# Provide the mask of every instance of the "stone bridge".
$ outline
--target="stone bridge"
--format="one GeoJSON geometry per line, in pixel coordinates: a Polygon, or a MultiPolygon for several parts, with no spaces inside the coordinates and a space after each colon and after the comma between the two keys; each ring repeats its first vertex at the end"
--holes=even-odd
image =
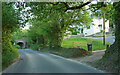
{"type": "Polygon", "coordinates": [[[22,48],[23,48],[27,47],[27,43],[26,40],[15,40],[17,45],[18,45],[22,48]]]}

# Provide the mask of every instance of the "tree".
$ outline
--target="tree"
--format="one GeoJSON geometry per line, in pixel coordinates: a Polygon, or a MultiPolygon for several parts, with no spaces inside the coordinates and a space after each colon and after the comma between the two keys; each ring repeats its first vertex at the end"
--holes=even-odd
{"type": "MultiPolygon", "coordinates": [[[[116,30],[115,30],[115,43],[109,47],[108,49],[106,50],[105,54],[102,59],[100,60],[102,65],[101,66],[104,66],[115,71],[114,72],[118,72],[118,69],[119,69],[118,63],[119,64],[120,63],[118,59],[118,51],[119,51],[119,47],[120,47],[119,45],[119,41],[120,41],[120,29],[119,28],[120,28],[119,21],[120,19],[119,13],[120,13],[120,8],[119,7],[120,6],[120,2],[114,3],[115,12],[114,9],[112,11],[114,11],[114,18],[113,19],[114,19],[114,22],[116,27],[116,30]]],[[[87,4],[90,4],[91,2],[82,3],[82,2],[77,4],[75,3],[72,3],[70,2],[69,4],[68,2],[55,2],[55,3],[48,3],[48,4],[52,4],[50,6],[52,6],[52,7],[48,7],[51,8],[52,10],[53,8],[57,10],[64,11],[66,13],[68,12],[68,10],[71,10],[74,11],[78,9],[82,9],[83,6],[87,5],[87,4]],[[73,4],[74,6],[72,6],[70,7],[70,4],[73,4]],[[59,5],[57,6],[57,5],[59,5]],[[76,5],[75,4],[76,4],[76,5]],[[77,6],[76,6],[77,5],[77,6]]],[[[111,4],[108,3],[106,4],[105,2],[99,2],[96,4],[94,5],[94,4],[90,5],[90,8],[87,9],[84,9],[84,10],[89,10],[90,9],[92,12],[96,12],[98,10],[102,8],[104,9],[104,7],[109,7],[109,5],[112,6],[111,4]]],[[[110,17],[109,17],[110,15],[109,14],[111,14],[112,16],[111,16],[112,17],[113,15],[112,14],[113,14],[112,12],[108,12],[106,13],[106,19],[109,19],[110,17]],[[112,14],[111,14],[112,13],[112,14]]],[[[39,7],[42,8],[42,7],[39,6],[36,6],[38,9],[39,7]]],[[[107,8],[107,10],[110,10],[111,11],[112,10],[107,8]]],[[[45,16],[42,14],[42,16],[39,17],[42,17],[45,16]]],[[[37,12],[35,12],[36,14],[37,12]]],[[[41,15],[40,13],[39,15],[41,15]]],[[[46,5],[43,5],[46,6],[46,5]]],[[[48,10],[45,10],[48,11],[48,10]]],[[[97,13],[97,14],[99,14],[97,13]]],[[[39,4],[39,3],[38,3],[39,4]]],[[[49,5],[48,5],[49,6],[49,5]]],[[[42,10],[43,11],[43,10],[42,10]]],[[[43,13],[43,12],[42,12],[43,13]]],[[[40,19],[41,19],[41,18],[40,19]]]]}
{"type": "MultiPolygon", "coordinates": [[[[119,73],[120,72],[119,67],[120,69],[119,63],[120,65],[120,62],[118,58],[119,58],[119,51],[120,47],[119,49],[120,45],[119,47],[120,35],[120,24],[119,26],[120,17],[119,12],[120,14],[120,7],[119,9],[120,3],[120,2],[114,2],[113,5],[108,2],[107,1],[107,5],[105,2],[102,2],[102,7],[101,5],[99,6],[98,7],[99,3],[97,3],[97,6],[93,7],[97,9],[91,11],[95,12],[99,9],[106,7],[109,7],[110,5],[111,9],[108,8],[104,11],[109,11],[111,12],[106,12],[106,19],[111,20],[113,20],[113,22],[115,25],[115,42],[108,48],[106,50],[104,55],[100,61],[98,61],[99,65],[99,66],[103,67],[101,69],[104,67],[105,68],[111,72],[115,72],[119,73]]],[[[100,11],[99,13],[95,13],[98,15],[100,15],[100,11]]]]}
{"type": "MultiPolygon", "coordinates": [[[[67,3],[61,2],[61,3],[55,3],[55,4],[54,3],[42,3],[42,4],[41,3],[32,3],[30,4],[32,9],[32,11],[35,17],[34,19],[37,19],[35,20],[36,23],[36,20],[39,21],[39,22],[37,22],[38,24],[37,24],[37,27],[39,24],[43,30],[44,29],[44,31],[46,31],[45,33],[46,33],[46,37],[48,37],[49,40],[50,46],[52,43],[53,47],[61,47],[61,43],[62,43],[63,38],[66,32],[66,31],[73,31],[73,28],[72,27],[73,25],[79,25],[79,26],[86,25],[87,28],[89,26],[89,24],[91,22],[91,18],[89,18],[89,13],[87,11],[82,11],[82,9],[86,9],[84,7],[82,8],[82,6],[84,6],[84,4],[83,3],[78,3],[80,5],[80,7],[73,7],[73,8],[66,6],[67,3]],[[41,6],[44,6],[44,8],[42,8],[41,6]],[[82,8],[82,9],[78,9],[78,8],[82,8]],[[67,11],[67,10],[71,10],[71,11],[67,11]],[[73,9],[76,9],[76,10],[73,10],[73,9]],[[41,10],[40,12],[39,10],[41,10]],[[39,14],[38,11],[39,11],[39,14]],[[65,6],[63,7],[63,6],[65,6]],[[58,9],[60,9],[58,10],[58,9]],[[40,21],[42,21],[40,22],[40,21]],[[54,40],[53,40],[54,39],[54,40]]],[[[68,3],[69,4],[72,5],[72,4],[76,4],[76,3],[68,3]]],[[[34,22],[34,20],[32,22],[34,22]]],[[[89,3],[88,3],[89,4],[89,3]]]]}
{"type": "MultiPolygon", "coordinates": [[[[102,18],[103,17],[103,45],[105,45],[105,23],[107,20],[112,20],[112,15],[113,13],[112,12],[114,12],[114,9],[112,9],[113,7],[112,4],[105,3],[105,7],[101,7],[101,9],[98,10],[97,12],[95,12],[95,14],[93,14],[94,16],[99,16],[99,18],[102,18]],[[108,19],[106,20],[106,19],[108,19]],[[111,13],[110,12],[111,12],[111,13]]],[[[110,23],[111,23],[111,22],[110,23]]]]}
{"type": "Polygon", "coordinates": [[[36,21],[32,22],[33,26],[29,28],[31,29],[28,30],[28,36],[29,38],[28,39],[31,46],[31,48],[33,48],[35,50],[39,49],[38,48],[46,46],[47,45],[46,41],[47,43],[47,38],[44,36],[46,35],[42,28],[41,23],[38,22],[40,21],[36,21]]]}
{"type": "Polygon", "coordinates": [[[100,60],[100,64],[102,64],[102,66],[107,68],[108,69],[110,70],[108,71],[117,72],[119,73],[120,71],[119,67],[120,69],[119,63],[120,65],[120,62],[118,58],[119,58],[119,51],[120,47],[119,49],[120,45],[119,47],[120,39],[120,24],[119,26],[120,20],[120,14],[119,16],[120,11],[120,7],[118,6],[120,6],[120,2],[114,2],[113,6],[115,9],[113,16],[114,17],[113,20],[114,18],[115,30],[115,40],[114,44],[113,44],[106,50],[104,55],[102,59],[100,60]]]}
{"type": "Polygon", "coordinates": [[[22,8],[21,4],[13,2],[2,2],[2,62],[3,68],[11,63],[13,60],[14,59],[18,57],[18,53],[16,49],[13,47],[10,41],[11,41],[11,35],[14,31],[18,31],[17,30],[22,23],[24,26],[24,19],[23,21],[21,15],[20,17],[21,13],[20,15],[20,9],[22,8]],[[20,6],[18,10],[16,8],[15,10],[15,6],[16,6],[19,5],[20,6]]]}

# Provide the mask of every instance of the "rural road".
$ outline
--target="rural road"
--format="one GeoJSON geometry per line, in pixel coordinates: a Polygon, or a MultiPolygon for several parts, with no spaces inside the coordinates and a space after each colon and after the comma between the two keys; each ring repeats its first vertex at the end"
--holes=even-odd
{"type": "MultiPolygon", "coordinates": [[[[104,41],[108,42],[112,44],[115,42],[115,36],[109,36],[104,38],[107,39],[104,41]]],[[[103,37],[86,37],[84,38],[89,38],[98,39],[103,41],[103,37]]]]}
{"type": "Polygon", "coordinates": [[[69,59],[59,56],[44,52],[32,51],[34,50],[28,49],[20,49],[18,50],[20,55],[20,60],[18,60],[18,61],[14,63],[2,72],[5,73],[103,73],[103,72],[87,65],[81,63],[73,60],[69,59]]]}

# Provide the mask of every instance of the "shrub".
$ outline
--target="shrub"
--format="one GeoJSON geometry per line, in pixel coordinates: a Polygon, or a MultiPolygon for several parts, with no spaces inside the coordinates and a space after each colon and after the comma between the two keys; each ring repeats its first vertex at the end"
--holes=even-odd
{"type": "Polygon", "coordinates": [[[17,49],[13,47],[13,46],[9,40],[8,38],[4,39],[2,41],[2,65],[3,69],[9,65],[9,64],[13,62],[14,59],[18,57],[18,53],[17,49]]]}
{"type": "Polygon", "coordinates": [[[18,45],[14,45],[14,47],[19,49],[22,48],[18,45]]]}
{"type": "Polygon", "coordinates": [[[44,46],[41,44],[34,44],[30,47],[34,50],[40,50],[38,49],[44,46]]]}
{"type": "Polygon", "coordinates": [[[71,33],[73,34],[71,35],[77,35],[77,33],[81,33],[79,31],[75,31],[71,33]]]}
{"type": "Polygon", "coordinates": [[[92,55],[92,52],[86,51],[85,49],[79,48],[64,48],[60,47],[62,48],[44,48],[39,51],[44,51],[52,53],[58,55],[69,58],[73,58],[86,56],[91,55],[92,55]]]}

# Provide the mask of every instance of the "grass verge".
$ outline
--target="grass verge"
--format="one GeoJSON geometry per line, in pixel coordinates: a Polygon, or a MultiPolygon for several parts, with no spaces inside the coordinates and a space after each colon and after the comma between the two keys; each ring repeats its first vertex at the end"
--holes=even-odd
{"type": "MultiPolygon", "coordinates": [[[[103,45],[103,41],[96,39],[87,38],[83,38],[71,37],[72,38],[66,39],[62,42],[62,47],[69,48],[75,48],[72,46],[80,46],[80,48],[82,48],[86,50],[88,50],[87,45],[87,43],[92,43],[92,50],[97,50],[106,49],[106,45],[103,45]],[[74,43],[73,45],[73,42],[77,42],[79,43],[74,43]]],[[[108,42],[106,42],[106,44],[111,44],[108,42]]]]}
{"type": "Polygon", "coordinates": [[[72,58],[81,57],[89,55],[92,55],[92,52],[87,51],[81,48],[56,48],[58,49],[54,48],[43,48],[39,51],[46,52],[48,52],[53,54],[62,56],[68,58],[72,58]]]}

